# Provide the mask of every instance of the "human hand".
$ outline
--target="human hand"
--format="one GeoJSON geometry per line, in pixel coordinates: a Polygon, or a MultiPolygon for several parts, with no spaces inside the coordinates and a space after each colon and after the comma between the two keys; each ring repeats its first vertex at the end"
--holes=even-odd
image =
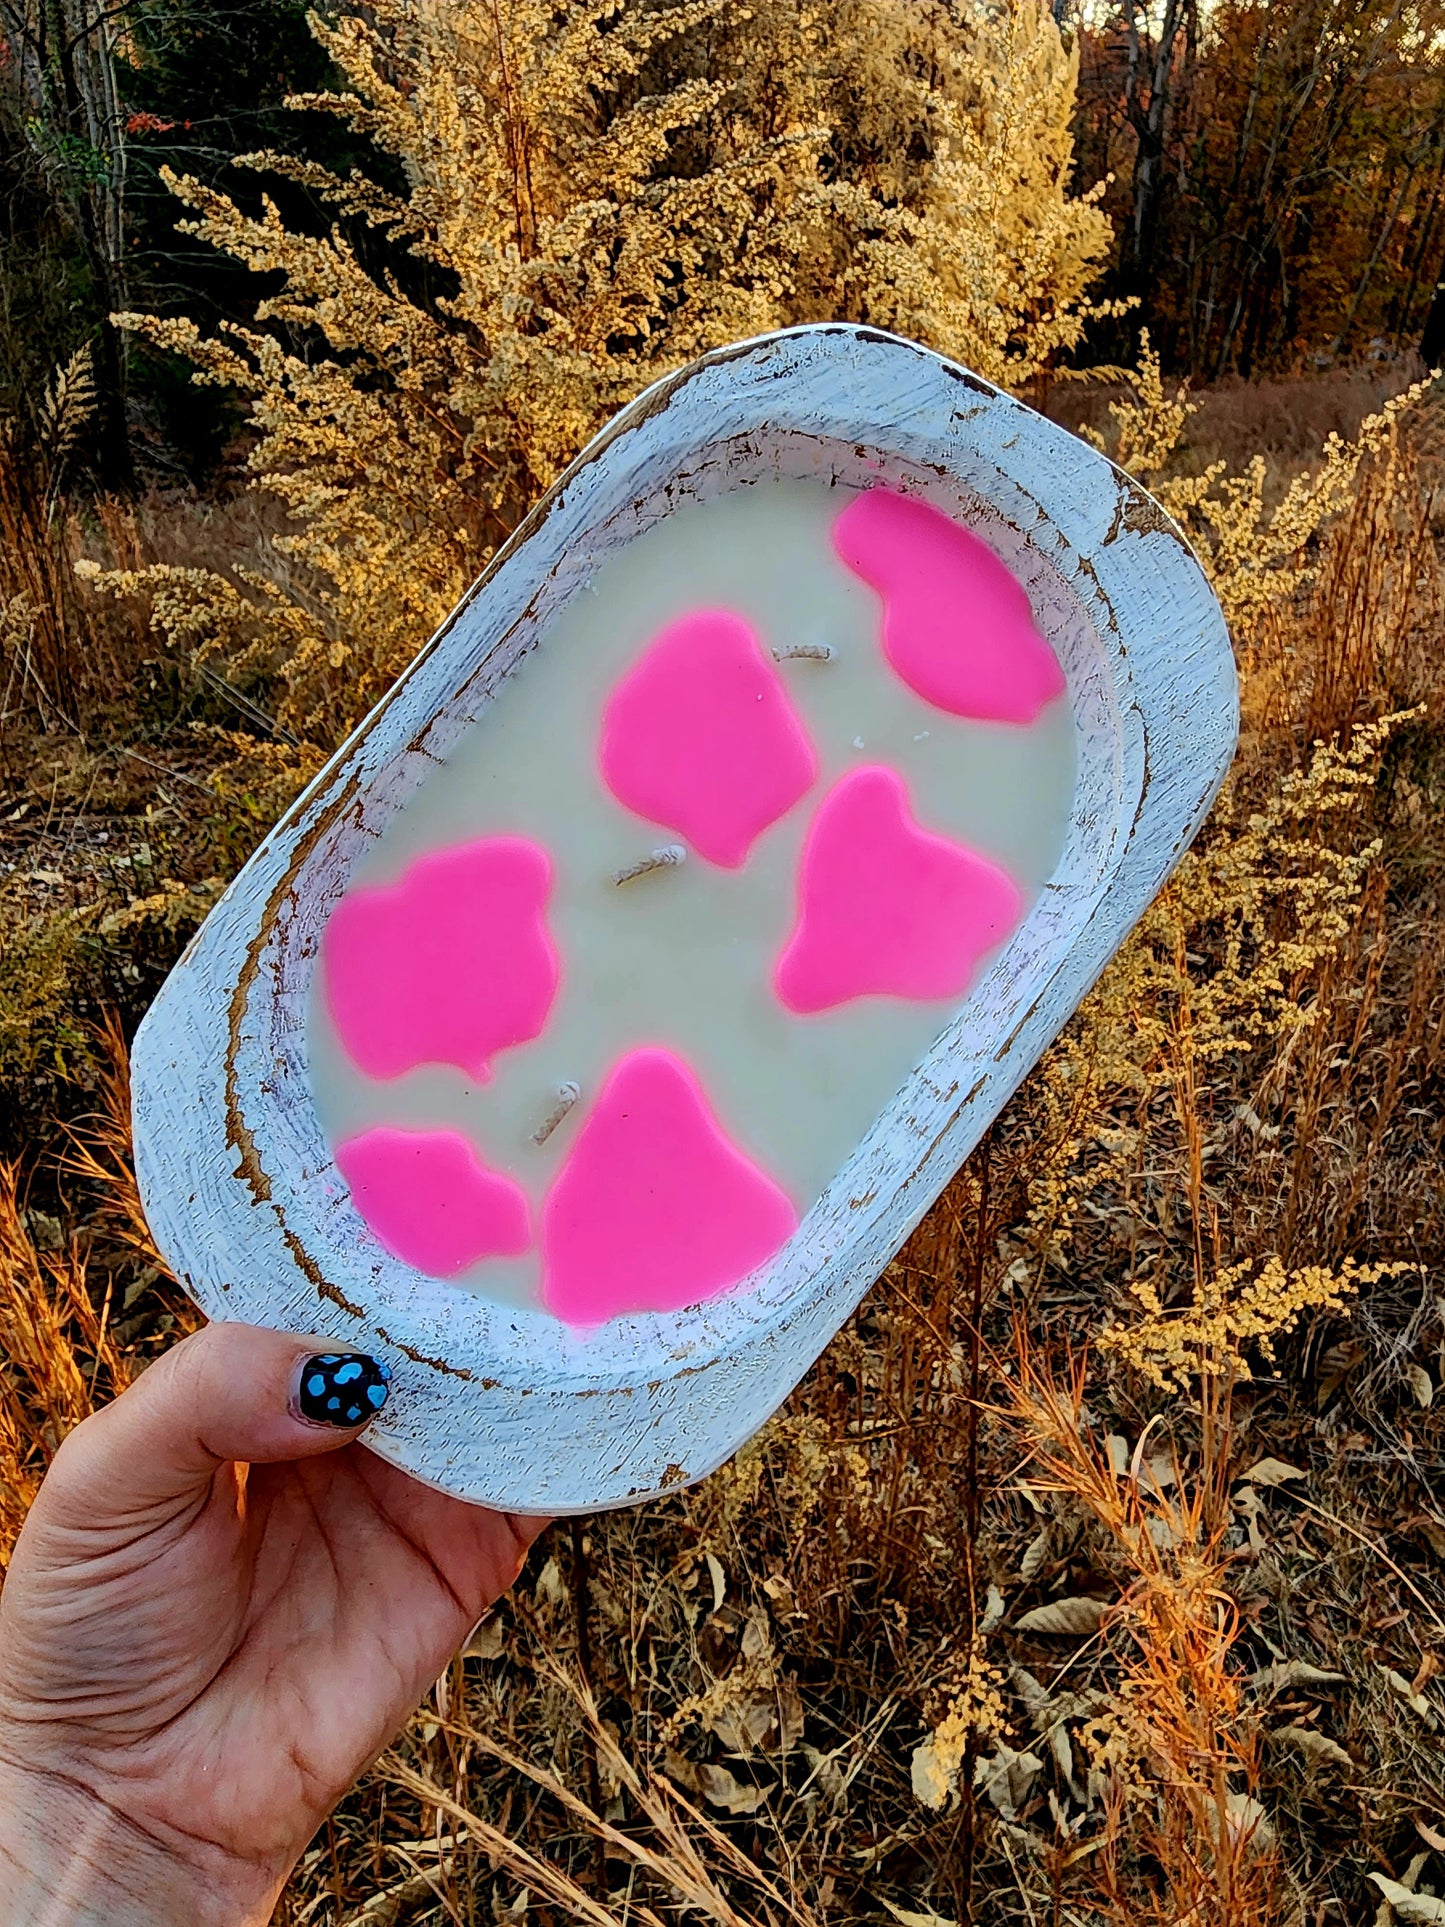
{"type": "Polygon", "coordinates": [[[263,1922],[316,1825],[399,1728],[487,1607],[514,1581],[542,1521],[488,1512],[424,1488],[364,1449],[349,1415],[371,1416],[387,1389],[371,1360],[337,1386],[347,1355],[320,1340],[221,1323],[187,1338],[63,1441],[18,1540],[0,1600],[0,1925],[229,1927],[263,1922]],[[375,1384],[370,1400],[326,1409],[375,1384]]]}

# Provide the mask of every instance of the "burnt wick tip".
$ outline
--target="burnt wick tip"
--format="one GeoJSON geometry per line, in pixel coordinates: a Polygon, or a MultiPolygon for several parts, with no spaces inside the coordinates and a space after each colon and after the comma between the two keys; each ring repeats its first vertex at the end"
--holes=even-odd
{"type": "Polygon", "coordinates": [[[616,886],[621,886],[655,871],[679,866],[685,862],[686,850],[682,845],[674,844],[656,849],[632,865],[613,873],[612,881],[616,886]]]}
{"type": "Polygon", "coordinates": [[[557,1102],[539,1127],[532,1135],[533,1143],[540,1146],[549,1139],[580,1098],[580,1085],[570,1080],[557,1085],[557,1102]]]}

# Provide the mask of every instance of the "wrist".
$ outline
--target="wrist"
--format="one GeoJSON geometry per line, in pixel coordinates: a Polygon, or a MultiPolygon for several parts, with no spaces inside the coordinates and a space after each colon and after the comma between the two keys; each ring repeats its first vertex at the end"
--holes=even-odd
{"type": "Polygon", "coordinates": [[[177,1927],[266,1927],[287,1871],[273,1874],[199,1843],[166,1842],[94,1792],[53,1773],[17,1768],[0,1758],[0,1927],[177,1927]]]}

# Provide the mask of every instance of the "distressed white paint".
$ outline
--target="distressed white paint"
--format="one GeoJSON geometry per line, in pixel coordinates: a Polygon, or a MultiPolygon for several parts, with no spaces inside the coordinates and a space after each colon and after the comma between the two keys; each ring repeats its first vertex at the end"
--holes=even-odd
{"type": "Polygon", "coordinates": [[[1234,746],[1237,706],[1233,659],[1220,613],[1194,558],[1157,505],[1086,445],[951,363],[873,330],[827,326],[789,331],[711,354],[626,408],[557,484],[405,675],[262,845],[212,914],[154,1003],[137,1040],[134,1071],[137,1166],[148,1213],[161,1248],[205,1312],[311,1332],[385,1356],[397,1370],[394,1397],[367,1437],[372,1448],[418,1477],[481,1503],[540,1513],[620,1505],[711,1471],[776,1408],[867,1289],[1081,999],[1182,853],[1212,801],[1234,746]],[[690,1313],[628,1317],[589,1334],[425,1280],[366,1240],[328,1155],[310,1097],[305,1055],[307,994],[320,930],[363,850],[477,716],[602,559],[683,501],[766,477],[893,483],[977,526],[1020,576],[1068,674],[1080,762],[1075,808],[1060,865],[1012,943],[910,1075],[783,1252],[755,1281],[690,1313]]]}

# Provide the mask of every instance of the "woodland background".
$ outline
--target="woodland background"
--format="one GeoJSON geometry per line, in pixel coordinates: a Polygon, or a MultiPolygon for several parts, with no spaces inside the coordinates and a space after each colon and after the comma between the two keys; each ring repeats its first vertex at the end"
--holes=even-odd
{"type": "Polygon", "coordinates": [[[1244,696],[1240,758],[1200,842],[1058,1045],[782,1414],[713,1480],[640,1510],[550,1530],[525,1576],[307,1853],[279,1916],[291,1922],[600,1921],[1308,1924],[1445,1920],[1445,722],[1445,400],[1445,5],[1433,0],[747,0],[377,0],[309,14],[289,0],[0,0],[0,1565],[58,1438],[192,1321],[138,1212],[126,1147],[125,1039],[182,944],[266,828],[416,649],[539,492],[623,399],[708,345],[789,322],[842,316],[893,328],[958,357],[1092,439],[1154,491],[1187,530],[1231,620],[1244,696]]]}

